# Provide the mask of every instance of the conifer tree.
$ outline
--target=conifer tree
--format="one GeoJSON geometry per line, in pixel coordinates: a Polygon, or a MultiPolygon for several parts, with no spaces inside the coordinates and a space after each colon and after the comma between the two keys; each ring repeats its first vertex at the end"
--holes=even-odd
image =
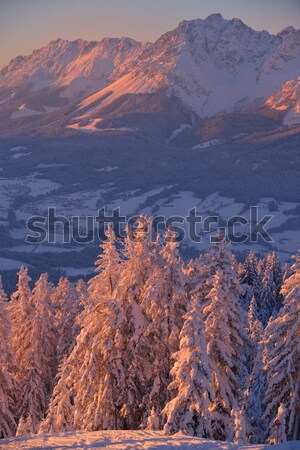
{"type": "Polygon", "coordinates": [[[53,391],[46,418],[41,423],[39,429],[39,433],[54,433],[62,431],[70,431],[74,430],[74,397],[73,386],[70,380],[70,375],[65,368],[67,367],[66,363],[66,359],[65,357],[60,368],[58,381],[53,391]]]}
{"type": "Polygon", "coordinates": [[[251,301],[253,297],[257,299],[259,289],[258,284],[259,286],[259,282],[258,267],[257,269],[258,262],[256,257],[253,251],[251,250],[245,261],[239,274],[239,278],[240,282],[243,286],[245,288],[245,292],[242,297],[242,305],[245,310],[248,311],[251,301]]]}
{"type": "Polygon", "coordinates": [[[261,321],[259,320],[258,313],[257,301],[255,297],[253,296],[250,302],[248,314],[248,334],[251,341],[254,347],[253,352],[254,354],[259,341],[262,339],[263,335],[263,327],[261,321]]]}
{"type": "MultiPolygon", "coordinates": [[[[114,302],[114,294],[120,275],[121,260],[116,249],[115,236],[112,230],[109,226],[106,231],[106,239],[101,245],[102,251],[97,262],[97,268],[98,274],[90,280],[88,288],[88,303],[83,313],[79,316],[81,331],[77,337],[75,345],[68,358],[62,363],[58,376],[58,381],[51,399],[47,416],[40,429],[46,431],[58,430],[67,431],[71,429],[86,429],[93,430],[100,429],[115,428],[116,421],[109,422],[108,414],[103,397],[106,385],[106,381],[111,375],[107,366],[108,362],[105,358],[107,353],[111,348],[117,328],[108,326],[109,320],[112,324],[116,320],[122,320],[122,314],[117,309],[118,305],[122,306],[118,301],[114,302]]],[[[120,391],[116,390],[113,395],[118,395],[120,391]]]]}
{"type": "Polygon", "coordinates": [[[261,282],[259,299],[258,314],[260,320],[265,327],[270,318],[276,310],[276,298],[275,293],[276,287],[272,270],[270,266],[267,263],[266,266],[263,277],[261,282]]]}
{"type": "Polygon", "coordinates": [[[204,314],[207,337],[208,355],[212,360],[218,371],[216,379],[216,398],[213,409],[213,436],[218,439],[225,439],[230,431],[230,416],[231,410],[241,404],[243,393],[247,385],[247,379],[248,373],[244,363],[243,349],[244,345],[243,334],[241,329],[242,315],[239,300],[242,290],[237,276],[236,267],[227,243],[221,241],[210,248],[212,267],[219,266],[212,280],[212,288],[207,297],[208,303],[203,310],[204,314]]]}
{"type": "Polygon", "coordinates": [[[241,409],[236,407],[232,409],[231,414],[232,427],[231,427],[233,431],[233,439],[228,439],[236,444],[247,444],[248,440],[246,432],[245,412],[243,408],[241,409]]]}
{"type": "MultiPolygon", "coordinates": [[[[31,433],[37,433],[39,422],[43,417],[46,411],[48,399],[52,389],[54,377],[57,369],[57,359],[56,346],[57,340],[56,331],[54,325],[54,313],[51,304],[51,297],[53,290],[52,285],[48,282],[48,278],[47,274],[42,274],[37,282],[30,298],[21,293],[19,296],[14,295],[14,304],[11,309],[14,320],[16,319],[14,306],[23,314],[14,323],[14,349],[19,370],[20,390],[18,409],[18,416],[23,418],[23,428],[28,430],[31,423],[31,433]],[[19,323],[22,319],[22,325],[19,323]]],[[[28,276],[22,270],[22,278],[23,282],[19,284],[19,291],[28,294],[28,276]]]]}
{"type": "Polygon", "coordinates": [[[15,433],[16,429],[16,424],[14,416],[14,403],[13,396],[16,385],[13,375],[13,371],[15,366],[11,345],[10,325],[8,316],[6,311],[7,297],[3,289],[1,277],[0,275],[0,438],[12,437],[15,433]]]}
{"type": "Polygon", "coordinates": [[[279,407],[282,402],[285,406],[288,426],[287,431],[287,438],[292,439],[295,426],[296,416],[300,393],[300,348],[299,348],[300,336],[300,256],[295,256],[296,261],[291,268],[292,275],[286,279],[281,292],[284,297],[284,301],[283,306],[276,317],[267,324],[265,335],[264,368],[266,372],[266,390],[264,399],[264,403],[266,408],[264,416],[268,421],[267,433],[270,433],[271,429],[279,407]]]}
{"type": "Polygon", "coordinates": [[[210,406],[215,401],[214,378],[216,374],[215,369],[206,351],[206,341],[204,325],[201,310],[201,305],[194,300],[185,317],[185,321],[180,334],[180,349],[171,357],[176,361],[171,371],[173,379],[169,386],[169,390],[175,391],[175,396],[165,407],[163,412],[167,417],[167,422],[165,426],[165,432],[168,434],[173,434],[181,430],[195,436],[210,438],[212,437],[211,417],[210,406]]]}
{"type": "Polygon", "coordinates": [[[51,298],[51,302],[55,309],[55,320],[58,333],[58,360],[61,361],[64,357],[69,355],[73,347],[74,347],[76,338],[79,333],[80,329],[77,319],[83,308],[81,304],[79,295],[75,287],[71,284],[67,278],[61,277],[57,286],[54,290],[51,298]]]}
{"type": "Polygon", "coordinates": [[[275,419],[270,430],[267,441],[271,444],[275,444],[282,443],[287,441],[286,430],[286,409],[283,403],[281,403],[278,408],[277,414],[275,419]],[[277,427],[275,422],[277,421],[278,425],[277,427]]]}
{"type": "Polygon", "coordinates": [[[147,327],[140,342],[142,343],[141,354],[145,351],[150,355],[144,370],[147,383],[151,388],[146,390],[143,396],[142,404],[145,410],[143,421],[144,425],[154,410],[159,422],[159,428],[163,429],[163,417],[161,412],[169,398],[168,386],[170,382],[171,355],[179,349],[179,333],[183,323],[183,314],[185,313],[188,301],[187,290],[187,277],[183,271],[183,262],[179,254],[174,232],[170,228],[166,234],[165,244],[163,247],[159,235],[151,253],[151,274],[145,285],[142,302],[142,308],[147,320],[147,327]]]}

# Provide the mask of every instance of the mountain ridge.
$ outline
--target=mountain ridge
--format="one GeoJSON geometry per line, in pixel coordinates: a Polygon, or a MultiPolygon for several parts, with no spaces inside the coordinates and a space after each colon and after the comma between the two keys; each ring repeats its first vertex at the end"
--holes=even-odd
{"type": "MultiPolygon", "coordinates": [[[[135,102],[145,104],[143,114],[147,114],[147,106],[156,92],[165,97],[161,102],[166,109],[169,98],[169,110],[173,107],[174,97],[192,114],[201,119],[223,114],[242,112],[265,109],[274,110],[271,100],[279,90],[286,90],[289,82],[292,90],[299,89],[297,82],[300,65],[300,31],[288,26],[274,36],[266,31],[255,31],[238,19],[225,20],[220,14],[213,14],[204,19],[183,20],[175,29],[165,33],[153,43],[136,41],[130,38],[105,38],[100,41],[87,41],[79,39],[72,41],[57,39],[28,56],[15,58],[0,71],[0,115],[7,129],[13,121],[15,126],[28,122],[30,128],[34,127],[34,117],[39,122],[39,115],[49,115],[51,125],[53,112],[61,111],[61,117],[56,121],[74,132],[83,131],[80,122],[99,120],[91,132],[104,127],[107,117],[103,117],[103,112],[116,102],[123,105],[122,114],[113,118],[116,122],[122,117],[136,115],[135,102]],[[125,110],[130,96],[130,109],[125,110]]],[[[291,100],[277,125],[290,126],[300,123],[298,98],[295,105],[295,95],[285,96],[291,100]]],[[[109,129],[119,128],[111,125],[109,129]]],[[[158,111],[165,115],[166,111],[158,111]]]]}

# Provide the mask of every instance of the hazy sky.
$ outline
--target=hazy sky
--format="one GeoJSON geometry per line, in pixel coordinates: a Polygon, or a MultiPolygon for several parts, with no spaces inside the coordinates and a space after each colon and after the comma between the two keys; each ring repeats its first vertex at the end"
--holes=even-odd
{"type": "Polygon", "coordinates": [[[238,17],[246,23],[256,29],[266,29],[274,34],[287,25],[292,25],[296,28],[300,29],[300,0],[0,0],[0,68],[12,58],[21,54],[28,54],[34,49],[38,48],[59,37],[67,39],[83,38],[89,40],[99,40],[105,36],[116,37],[127,36],[140,40],[147,40],[154,41],[165,31],[173,29],[182,19],[203,18],[212,13],[219,12],[226,18],[238,17]]]}

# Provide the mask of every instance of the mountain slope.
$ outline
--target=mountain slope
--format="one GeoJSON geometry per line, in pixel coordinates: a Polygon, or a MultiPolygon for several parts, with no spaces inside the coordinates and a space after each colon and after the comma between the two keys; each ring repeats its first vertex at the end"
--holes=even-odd
{"type": "Polygon", "coordinates": [[[300,32],[293,29],[284,30],[275,37],[265,32],[256,32],[237,19],[226,21],[219,15],[213,15],[204,20],[183,21],[174,31],[165,34],[152,46],[148,47],[141,55],[138,65],[126,75],[117,80],[106,88],[94,94],[79,104],[79,109],[92,105],[95,113],[95,102],[99,102],[99,110],[126,94],[148,94],[164,87],[178,97],[201,117],[211,116],[221,112],[230,112],[243,109],[269,96],[285,82],[289,76],[297,74],[300,66],[300,32]]]}
{"type": "MultiPolygon", "coordinates": [[[[58,40],[26,57],[18,57],[1,71],[0,84],[0,114],[5,122],[5,129],[10,128],[9,122],[14,121],[13,128],[21,130],[48,126],[60,129],[58,133],[85,131],[110,130],[129,131],[135,128],[145,129],[143,124],[135,125],[136,115],[144,115],[145,121],[148,113],[154,109],[158,117],[164,117],[165,133],[161,126],[158,135],[167,135],[173,127],[178,128],[183,124],[190,128],[200,121],[222,114],[249,113],[274,118],[274,129],[281,124],[294,125],[298,107],[289,119],[284,119],[285,115],[273,104],[279,90],[285,92],[285,82],[298,79],[300,64],[300,31],[290,27],[273,36],[265,31],[255,31],[238,19],[224,20],[220,14],[213,14],[207,18],[181,22],[175,30],[165,33],[154,43],[139,43],[130,39],[105,39],[99,42],[88,42],[80,40],[72,42],[58,40]],[[172,111],[178,105],[181,112],[174,123],[172,111]],[[49,114],[49,119],[41,119],[40,114],[49,114]],[[170,124],[166,119],[170,113],[170,124]]],[[[294,95],[286,96],[286,112],[295,104],[294,97],[299,90],[299,83],[294,82],[294,95]]]]}
{"type": "Polygon", "coordinates": [[[0,85],[0,94],[3,106],[22,98],[26,97],[29,104],[35,101],[35,106],[43,107],[43,104],[47,103],[47,93],[52,96],[54,92],[60,95],[60,103],[57,98],[57,106],[63,106],[106,86],[124,72],[130,60],[135,61],[138,53],[149,44],[140,43],[128,38],[117,39],[107,38],[99,42],[95,41],[90,42],[78,40],[72,42],[60,39],[51,42],[47,46],[35,51],[30,55],[25,57],[17,57],[1,70],[0,85]],[[37,92],[41,92],[41,97],[44,101],[40,105],[36,105],[37,92]]]}
{"type": "Polygon", "coordinates": [[[283,123],[287,125],[294,125],[300,123],[300,77],[296,78],[298,79],[288,81],[278,90],[266,101],[266,105],[272,109],[284,112],[285,116],[284,117],[283,123]]]}

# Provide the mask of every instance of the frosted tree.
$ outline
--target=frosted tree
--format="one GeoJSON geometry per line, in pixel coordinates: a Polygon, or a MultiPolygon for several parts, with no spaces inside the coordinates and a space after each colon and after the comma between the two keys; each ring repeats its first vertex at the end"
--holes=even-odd
{"type": "Polygon", "coordinates": [[[257,347],[258,343],[262,338],[263,334],[263,326],[260,320],[259,321],[258,312],[257,301],[255,297],[253,296],[250,302],[248,314],[248,334],[252,343],[253,343],[254,347],[257,347]]]}
{"type": "Polygon", "coordinates": [[[174,398],[168,402],[163,411],[167,417],[167,421],[164,429],[167,434],[173,434],[181,430],[187,431],[191,435],[208,438],[212,438],[211,416],[210,407],[215,399],[214,383],[215,371],[214,367],[206,351],[206,345],[205,332],[201,309],[201,305],[194,300],[185,318],[184,324],[180,334],[180,349],[171,357],[176,361],[171,371],[173,379],[169,386],[169,390],[174,392],[174,398]]]}
{"type": "Polygon", "coordinates": [[[264,401],[266,409],[264,415],[268,422],[268,427],[267,432],[270,433],[273,422],[277,414],[278,409],[281,403],[285,404],[288,427],[287,430],[287,438],[292,439],[295,428],[296,416],[300,395],[300,349],[299,347],[300,337],[300,258],[298,254],[295,262],[291,268],[291,273],[290,277],[286,279],[281,292],[284,297],[284,303],[276,318],[268,323],[265,334],[264,368],[266,372],[266,390],[264,401]]]}
{"type": "Polygon", "coordinates": [[[197,259],[191,260],[185,270],[185,274],[187,275],[187,288],[189,297],[196,298],[199,303],[201,303],[203,308],[208,303],[207,296],[211,289],[211,284],[213,276],[216,272],[217,268],[210,265],[210,258],[208,254],[201,254],[197,259]]]}
{"type": "Polygon", "coordinates": [[[246,284],[250,286],[254,286],[257,284],[258,274],[257,268],[258,262],[256,257],[253,251],[251,250],[242,266],[242,269],[239,274],[239,277],[241,284],[246,284]]]}
{"type": "Polygon", "coordinates": [[[283,281],[283,273],[280,260],[274,251],[267,256],[267,266],[271,271],[273,275],[273,279],[275,287],[274,294],[276,301],[276,309],[279,310],[282,305],[282,301],[283,299],[281,294],[281,290],[283,281]]]}
{"type": "Polygon", "coordinates": [[[272,252],[259,262],[258,268],[259,282],[257,287],[258,293],[254,295],[257,297],[258,315],[264,327],[266,325],[271,316],[278,312],[282,305],[282,296],[280,292],[283,280],[283,276],[280,261],[275,252],[272,252]]]}
{"type": "Polygon", "coordinates": [[[141,305],[146,319],[146,328],[141,339],[139,340],[140,352],[146,351],[147,357],[147,365],[144,366],[145,379],[149,385],[149,389],[143,392],[142,406],[144,411],[143,414],[143,426],[149,426],[149,422],[153,424],[153,418],[157,430],[163,428],[163,419],[161,412],[169,396],[167,388],[170,381],[171,355],[169,345],[170,328],[169,315],[170,306],[168,296],[166,295],[164,279],[165,269],[165,261],[159,252],[160,248],[160,241],[158,238],[157,246],[152,255],[153,261],[151,265],[152,269],[152,274],[146,282],[141,305]]]}
{"type": "Polygon", "coordinates": [[[77,292],[80,310],[83,312],[84,310],[88,305],[89,298],[87,290],[87,284],[83,279],[79,279],[76,284],[76,292],[77,292]]]}
{"type": "Polygon", "coordinates": [[[268,438],[268,443],[273,444],[282,443],[287,441],[286,430],[286,409],[283,403],[282,402],[278,408],[278,411],[275,419],[270,430],[268,438]]]}
{"type": "Polygon", "coordinates": [[[15,385],[15,381],[12,374],[15,368],[11,345],[10,325],[6,309],[7,301],[7,297],[3,289],[1,277],[0,275],[0,439],[14,436],[16,429],[16,425],[14,415],[14,401],[12,397],[14,391],[16,387],[15,385]]]}
{"type": "Polygon", "coordinates": [[[98,274],[89,281],[88,289],[89,301],[94,300],[98,303],[99,299],[102,303],[107,297],[107,292],[112,293],[117,283],[119,274],[118,269],[121,262],[120,256],[116,246],[116,237],[110,223],[105,231],[106,239],[100,246],[102,251],[95,263],[98,274]]]}
{"type": "Polygon", "coordinates": [[[183,317],[186,312],[188,303],[187,286],[187,278],[183,271],[183,262],[180,256],[178,244],[176,241],[176,235],[170,227],[165,235],[165,244],[161,250],[161,254],[164,260],[163,281],[165,291],[165,295],[169,306],[169,341],[170,351],[174,352],[178,350],[179,340],[179,333],[183,324],[183,317]]]}
{"type": "Polygon", "coordinates": [[[167,232],[164,247],[159,236],[151,254],[151,274],[145,285],[142,302],[142,308],[147,320],[147,327],[141,340],[141,354],[143,354],[143,347],[147,348],[148,359],[147,364],[144,368],[145,378],[151,387],[145,391],[142,404],[145,410],[143,423],[147,422],[149,416],[154,410],[159,419],[159,429],[163,428],[163,418],[161,412],[169,398],[169,392],[167,388],[170,382],[171,354],[179,350],[179,333],[183,323],[183,315],[186,311],[188,301],[187,290],[187,277],[183,272],[183,262],[180,257],[175,234],[170,228],[167,232]]]}
{"type": "Polygon", "coordinates": [[[66,359],[64,359],[61,368],[60,366],[58,381],[53,391],[46,418],[41,423],[39,429],[39,433],[54,433],[62,431],[73,431],[74,429],[73,422],[74,424],[74,399],[73,386],[70,380],[70,375],[66,369],[66,359]]]}
{"type": "Polygon", "coordinates": [[[246,432],[245,412],[243,408],[241,409],[236,407],[232,409],[231,414],[231,418],[232,426],[231,424],[232,432],[232,436],[228,439],[236,444],[248,444],[248,440],[246,432]]]}
{"type": "Polygon", "coordinates": [[[27,419],[23,419],[25,418],[22,416],[18,424],[18,427],[16,433],[16,437],[20,437],[25,436],[31,434],[34,427],[32,420],[31,415],[28,415],[27,419]]]}
{"type": "Polygon", "coordinates": [[[250,252],[245,261],[239,274],[239,279],[241,283],[245,289],[245,293],[242,297],[242,303],[244,310],[248,311],[252,298],[254,297],[256,298],[258,294],[258,286],[259,282],[258,267],[257,269],[258,262],[256,257],[253,251],[250,252]]]}
{"type": "Polygon", "coordinates": [[[20,385],[21,389],[19,398],[18,411],[18,416],[23,417],[23,421],[27,428],[32,424],[31,432],[37,432],[39,422],[43,417],[46,411],[48,399],[52,389],[53,381],[57,368],[57,361],[56,346],[57,340],[56,331],[54,325],[54,315],[51,303],[51,297],[53,290],[52,285],[48,282],[48,278],[47,274],[42,274],[37,282],[30,298],[25,300],[25,296],[16,302],[25,302],[25,306],[21,311],[23,324],[20,323],[20,318],[18,318],[19,329],[15,328],[14,341],[14,349],[19,369],[20,385]]]}
{"type": "MultiPolygon", "coordinates": [[[[87,429],[93,430],[114,427],[116,422],[109,424],[105,404],[101,403],[103,399],[103,393],[105,389],[106,375],[110,375],[105,365],[109,361],[104,359],[113,344],[113,338],[117,332],[117,328],[113,327],[114,321],[122,320],[122,311],[118,311],[118,307],[122,306],[118,300],[114,301],[114,294],[120,275],[121,260],[116,249],[115,236],[110,227],[106,231],[106,240],[101,244],[102,252],[97,261],[98,274],[90,280],[88,288],[88,303],[84,311],[80,316],[81,331],[77,337],[75,345],[68,358],[64,360],[59,372],[59,380],[56,386],[51,399],[47,416],[41,427],[41,430],[50,432],[54,430],[87,429]]],[[[118,395],[120,391],[116,390],[113,395],[118,395]]]]}
{"type": "MultiPolygon", "coordinates": [[[[21,391],[24,386],[26,375],[26,367],[23,356],[28,346],[27,337],[27,321],[30,316],[31,318],[34,311],[32,301],[32,293],[29,284],[31,280],[28,274],[28,269],[22,266],[18,274],[17,290],[11,295],[11,300],[8,304],[7,308],[11,325],[11,336],[13,351],[18,369],[15,373],[15,379],[17,383],[15,393],[17,399],[21,399],[21,391]]],[[[16,404],[16,421],[18,422],[21,417],[16,404]]]]}
{"type": "Polygon", "coordinates": [[[216,388],[216,399],[213,409],[213,436],[218,439],[225,439],[230,429],[230,411],[241,402],[247,381],[247,370],[244,364],[243,349],[244,345],[243,334],[241,329],[242,315],[239,300],[242,291],[228,245],[224,243],[218,243],[211,249],[212,263],[213,267],[219,263],[219,267],[212,280],[212,288],[207,297],[209,304],[203,309],[207,336],[208,355],[218,370],[216,388]],[[219,249],[214,247],[220,245],[219,249]]]}
{"type": "Polygon", "coordinates": [[[77,318],[83,309],[80,301],[80,297],[75,287],[71,284],[67,278],[61,277],[58,284],[51,297],[51,302],[55,309],[55,317],[56,327],[58,331],[58,360],[61,361],[65,356],[69,355],[75,343],[76,338],[80,331],[80,327],[77,321],[77,318]]]}
{"type": "Polygon", "coordinates": [[[159,430],[160,428],[160,420],[155,409],[153,408],[152,408],[149,415],[147,420],[147,424],[146,428],[150,430],[159,430]]]}
{"type": "Polygon", "coordinates": [[[31,279],[28,274],[28,269],[22,266],[18,274],[17,290],[12,294],[8,307],[10,317],[12,333],[12,340],[15,351],[21,345],[20,338],[20,334],[22,331],[24,324],[25,317],[31,313],[32,306],[31,299],[32,294],[29,285],[31,279]]]}
{"type": "Polygon", "coordinates": [[[276,288],[273,275],[271,268],[267,265],[261,282],[259,299],[258,314],[260,320],[265,327],[272,314],[276,311],[276,303],[275,290],[276,288]]]}
{"type": "Polygon", "coordinates": [[[263,399],[265,393],[266,381],[266,377],[263,368],[263,361],[264,339],[262,334],[262,340],[258,344],[255,358],[253,368],[250,375],[249,386],[245,393],[245,401],[246,413],[248,428],[248,435],[251,436],[251,443],[256,444],[264,442],[264,436],[266,425],[266,421],[262,419],[264,410],[263,399]]]}
{"type": "Polygon", "coordinates": [[[39,423],[43,418],[46,411],[49,393],[46,388],[38,369],[34,368],[32,363],[33,367],[28,367],[22,380],[22,389],[20,393],[21,396],[18,407],[21,420],[18,425],[17,434],[19,436],[27,434],[37,433],[39,428],[39,423]]]}
{"type": "Polygon", "coordinates": [[[127,235],[122,253],[126,259],[123,264],[114,297],[114,301],[110,305],[110,312],[106,322],[105,333],[107,333],[107,342],[111,341],[111,348],[105,347],[104,352],[106,371],[105,388],[101,402],[108,406],[108,417],[111,416],[109,428],[112,418],[118,422],[120,428],[138,428],[143,423],[143,399],[151,371],[148,353],[150,349],[145,334],[148,322],[143,310],[142,304],[146,284],[152,272],[152,256],[153,244],[148,240],[149,222],[147,218],[139,217],[135,230],[127,228],[127,235]],[[115,397],[115,392],[119,392],[118,398],[115,397]]]}

